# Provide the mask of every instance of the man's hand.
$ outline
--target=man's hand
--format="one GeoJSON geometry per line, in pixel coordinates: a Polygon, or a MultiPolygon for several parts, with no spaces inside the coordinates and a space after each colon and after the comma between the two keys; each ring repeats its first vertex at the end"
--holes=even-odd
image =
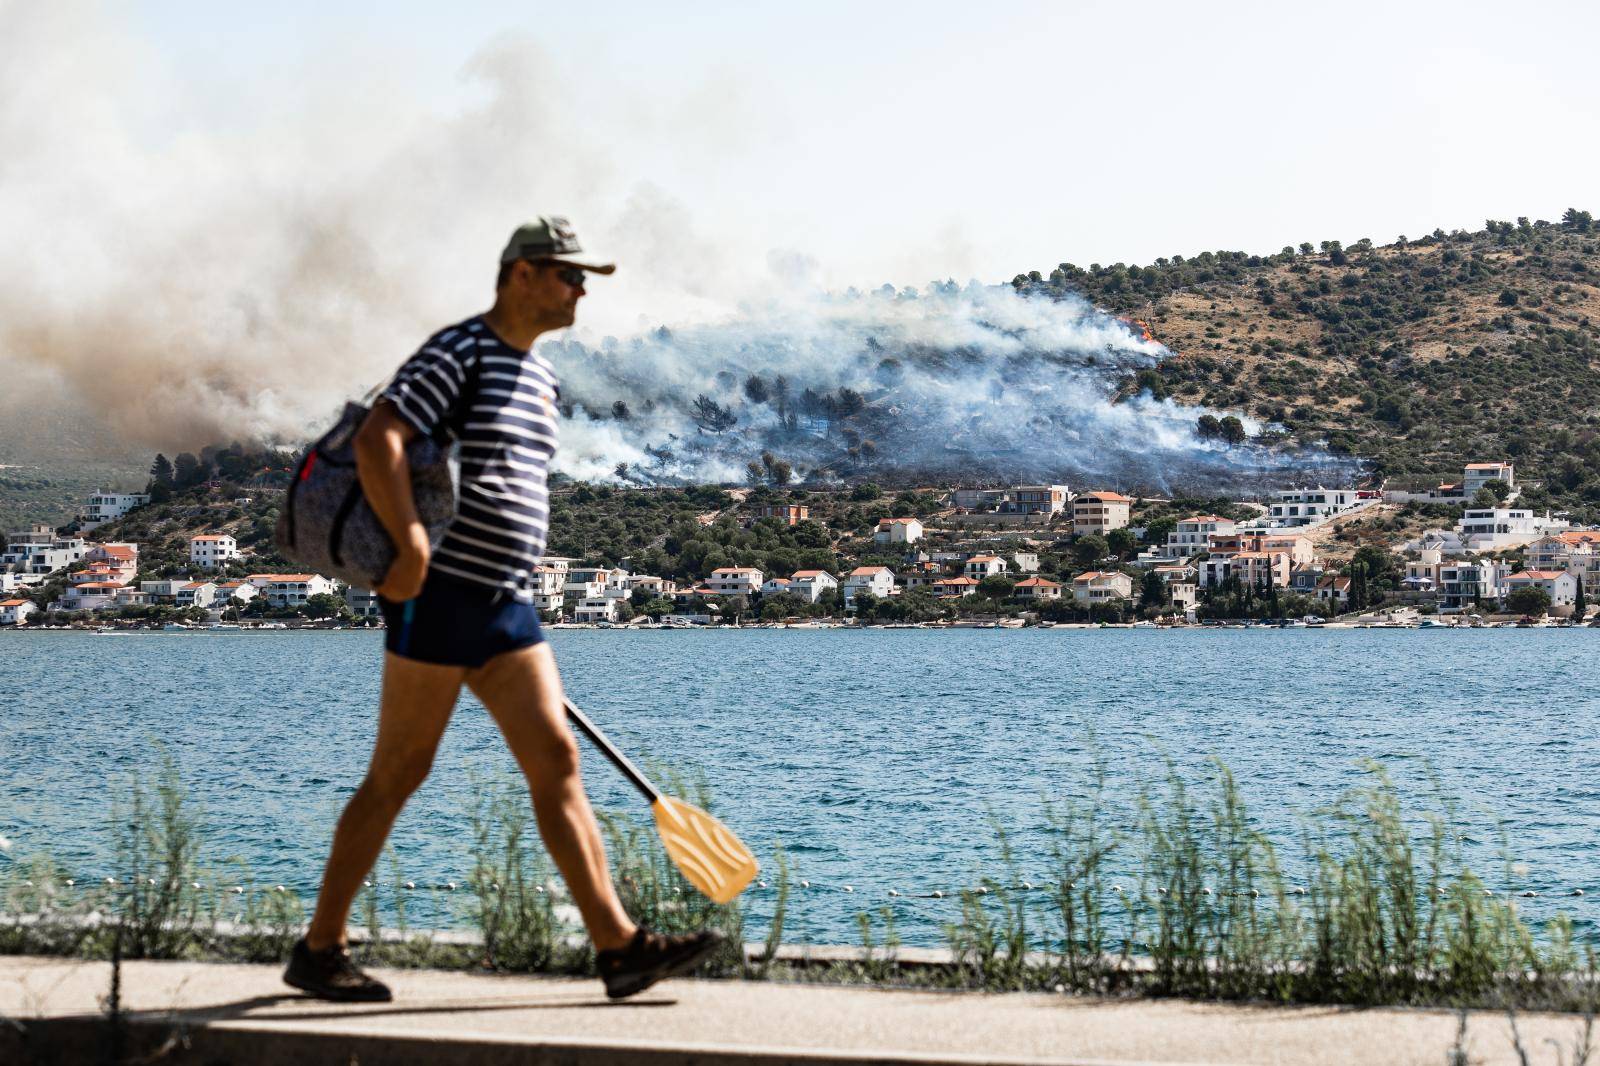
{"type": "Polygon", "coordinates": [[[423,586],[431,554],[427,531],[418,517],[412,496],[409,467],[404,448],[418,432],[398,416],[391,402],[379,400],[357,434],[354,443],[361,487],[370,505],[396,546],[396,558],[380,584],[372,590],[390,602],[403,602],[417,597],[423,586]]]}
{"type": "Polygon", "coordinates": [[[379,586],[372,591],[391,602],[402,602],[415,598],[420,592],[424,583],[431,555],[431,551],[425,528],[418,524],[411,528],[407,540],[398,546],[396,558],[379,586]]]}

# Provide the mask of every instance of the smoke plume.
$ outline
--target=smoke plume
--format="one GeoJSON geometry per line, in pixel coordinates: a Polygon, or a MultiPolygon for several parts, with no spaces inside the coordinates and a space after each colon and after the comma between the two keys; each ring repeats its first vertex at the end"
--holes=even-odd
{"type": "MultiPolygon", "coordinates": [[[[1085,304],[1020,298],[1008,288],[942,283],[916,290],[827,293],[804,252],[765,253],[735,220],[708,236],[670,196],[623,173],[604,145],[619,129],[590,129],[560,65],[530,40],[505,37],[484,45],[463,75],[476,95],[445,114],[419,104],[378,65],[304,72],[276,98],[220,129],[102,5],[0,3],[0,377],[0,459],[23,455],[43,437],[78,431],[83,440],[170,451],[241,439],[301,441],[329,422],[340,403],[381,380],[433,330],[488,305],[496,253],[513,225],[535,213],[567,213],[587,245],[620,261],[618,276],[593,283],[576,332],[548,341],[570,411],[559,463],[573,475],[653,483],[737,478],[765,450],[820,478],[949,472],[1165,485],[1176,479],[1240,480],[1253,471],[1318,465],[1325,457],[1226,449],[1194,438],[1195,410],[1144,399],[1110,402],[1120,377],[1167,354],[1085,304]]],[[[722,88],[686,97],[699,122],[673,126],[672,137],[708,137],[749,117],[717,114],[722,88]]],[[[705,142],[708,159],[729,146],[705,142]]]]}

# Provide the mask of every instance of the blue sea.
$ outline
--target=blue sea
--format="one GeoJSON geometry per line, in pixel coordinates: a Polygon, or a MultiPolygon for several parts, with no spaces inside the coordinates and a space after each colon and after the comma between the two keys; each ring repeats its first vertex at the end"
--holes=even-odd
{"type": "MultiPolygon", "coordinates": [[[[1369,779],[1365,760],[1383,762],[1418,813],[1450,798],[1475,868],[1497,886],[1539,891],[1523,908],[1534,919],[1565,910],[1592,939],[1600,913],[1600,634],[1592,630],[912,630],[552,631],[569,695],[638,759],[706,779],[721,815],[767,863],[780,843],[797,879],[784,936],[816,943],[855,943],[857,912],[891,906],[906,944],[939,945],[956,902],[927,897],[1003,875],[995,826],[1004,826],[1024,878],[1051,878],[1046,807],[1088,794],[1097,761],[1105,766],[1108,817],[1131,825],[1140,790],[1163,791],[1169,762],[1203,792],[1218,757],[1234,771],[1257,826],[1282,847],[1293,875],[1303,818],[1369,779]]],[[[259,880],[313,895],[335,817],[362,775],[375,727],[382,636],[372,632],[222,632],[141,634],[0,633],[0,834],[12,843],[0,863],[47,850],[84,881],[115,874],[109,854],[110,797],[170,752],[204,816],[207,861],[231,884],[237,859],[259,880]]],[[[402,816],[392,841],[402,876],[425,886],[467,878],[469,782],[515,771],[484,709],[464,693],[428,781],[402,816]]],[[[586,755],[585,777],[597,807],[640,812],[639,798],[598,755],[586,755]]],[[[458,923],[451,900],[434,893],[410,913],[414,922],[458,923]]],[[[772,888],[750,891],[751,934],[764,928],[772,888]]]]}

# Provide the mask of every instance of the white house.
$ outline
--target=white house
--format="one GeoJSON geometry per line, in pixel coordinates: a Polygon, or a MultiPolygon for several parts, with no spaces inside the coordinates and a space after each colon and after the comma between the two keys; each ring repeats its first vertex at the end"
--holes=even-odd
{"type": "Polygon", "coordinates": [[[658,576],[638,574],[629,574],[623,584],[630,594],[642,588],[652,597],[670,597],[676,590],[676,582],[670,579],[666,579],[658,576]]]}
{"type": "Polygon", "coordinates": [[[14,625],[23,624],[30,614],[34,613],[37,609],[33,601],[18,598],[0,601],[0,625],[14,625]]]}
{"type": "Polygon", "coordinates": [[[1516,488],[1513,462],[1505,461],[1466,463],[1462,484],[1465,498],[1470,501],[1473,496],[1490,481],[1498,480],[1504,482],[1514,493],[1516,488]]]}
{"type": "Polygon", "coordinates": [[[1126,574],[1119,572],[1088,571],[1075,577],[1073,583],[1073,594],[1075,601],[1082,605],[1091,605],[1118,599],[1132,599],[1132,579],[1126,574]]]}
{"type": "Polygon", "coordinates": [[[1014,588],[1013,595],[1016,599],[1030,601],[1057,600],[1062,597],[1062,586],[1056,582],[1034,575],[1019,581],[1014,588]]]}
{"type": "Polygon", "coordinates": [[[322,594],[333,594],[337,587],[332,580],[317,574],[254,574],[247,579],[254,584],[271,607],[300,607],[312,596],[322,594]]]}
{"type": "Polygon", "coordinates": [[[580,622],[615,622],[618,617],[618,599],[609,595],[584,599],[574,610],[574,620],[580,622]]]}
{"type": "Polygon", "coordinates": [[[810,603],[815,603],[825,591],[838,588],[838,583],[832,574],[824,570],[799,570],[791,576],[788,591],[792,594],[800,597],[810,603]]]}
{"type": "Polygon", "coordinates": [[[1331,517],[1354,508],[1361,502],[1355,489],[1331,489],[1319,486],[1314,488],[1279,490],[1278,500],[1270,505],[1268,519],[1271,527],[1299,527],[1319,524],[1331,517]]]}
{"type": "Polygon", "coordinates": [[[1480,604],[1490,608],[1504,595],[1503,583],[1508,572],[1506,568],[1489,560],[1474,560],[1442,564],[1439,571],[1439,583],[1440,609],[1446,611],[1468,610],[1480,604]]]}
{"type": "Polygon", "coordinates": [[[915,518],[887,518],[880,520],[874,535],[875,542],[879,544],[910,544],[922,539],[924,532],[923,524],[915,518]]]}
{"type": "Polygon", "coordinates": [[[1569,523],[1553,518],[1548,515],[1540,516],[1525,508],[1498,507],[1490,509],[1467,509],[1454,529],[1466,551],[1490,551],[1528,543],[1545,534],[1568,529],[1569,523]]]}
{"type": "Polygon", "coordinates": [[[1020,485],[1009,490],[999,509],[1004,513],[1035,514],[1055,515],[1063,512],[1073,499],[1067,485],[1020,485]]]}
{"type": "Polygon", "coordinates": [[[1443,565],[1443,553],[1440,548],[1431,548],[1422,549],[1417,560],[1408,561],[1406,565],[1406,575],[1402,583],[1408,588],[1420,591],[1435,591],[1440,585],[1440,571],[1443,565]]]}
{"type": "Polygon", "coordinates": [[[1209,549],[1211,537],[1215,535],[1232,535],[1237,529],[1235,521],[1218,516],[1206,514],[1190,516],[1179,520],[1173,530],[1167,534],[1167,542],[1162,548],[1160,557],[1169,560],[1187,560],[1209,549]]]}
{"type": "Polygon", "coordinates": [[[895,592],[895,584],[893,572],[887,567],[879,566],[865,566],[854,569],[847,577],[842,589],[845,605],[853,608],[856,595],[862,591],[869,592],[880,599],[892,596],[895,592]]]}
{"type": "Polygon", "coordinates": [[[759,569],[751,567],[725,567],[714,570],[705,583],[715,594],[728,596],[743,595],[748,598],[758,595],[764,581],[764,575],[759,569]]]}
{"type": "Polygon", "coordinates": [[[255,598],[260,593],[256,586],[247,581],[234,580],[216,584],[212,606],[222,608],[235,604],[246,604],[255,598]]]}
{"type": "Polygon", "coordinates": [[[1073,532],[1078,535],[1095,534],[1103,535],[1114,529],[1128,526],[1132,499],[1112,491],[1094,491],[1081,494],[1072,500],[1073,532]]]}
{"type": "Polygon", "coordinates": [[[192,606],[205,608],[212,606],[215,597],[216,587],[215,583],[207,581],[187,582],[176,590],[175,599],[175,604],[180,607],[187,607],[192,606]]]}
{"type": "Polygon", "coordinates": [[[1319,601],[1342,607],[1348,603],[1352,580],[1347,576],[1329,574],[1322,577],[1316,584],[1314,594],[1319,601]]]}
{"type": "Polygon", "coordinates": [[[71,611],[85,610],[95,611],[114,606],[117,590],[128,587],[119,581],[89,581],[69,586],[65,591],[62,599],[52,604],[52,609],[71,611]]]}
{"type": "MultiPolygon", "coordinates": [[[[347,586],[344,591],[345,603],[357,617],[381,617],[381,605],[378,595],[371,590],[347,586]]],[[[218,599],[213,603],[219,607],[224,605],[219,586],[218,599]]]]}
{"type": "Polygon", "coordinates": [[[985,577],[1004,572],[1007,568],[1005,561],[993,555],[982,554],[969,557],[964,566],[964,575],[979,582],[985,577]]]}
{"type": "Polygon", "coordinates": [[[5,555],[0,555],[0,563],[9,566],[24,575],[48,575],[83,559],[90,548],[82,537],[56,537],[49,526],[36,525],[29,530],[11,534],[8,539],[5,555]]]}
{"type": "Polygon", "coordinates": [[[605,596],[608,588],[625,589],[626,571],[602,567],[570,567],[560,574],[564,578],[563,591],[567,597],[581,600],[605,596]]]}
{"type": "Polygon", "coordinates": [[[191,564],[210,569],[221,566],[240,555],[235,539],[226,534],[201,534],[190,538],[189,547],[189,556],[191,564]]]}
{"type": "Polygon", "coordinates": [[[1507,595],[1520,588],[1531,587],[1543,589],[1550,598],[1552,614],[1570,615],[1574,604],[1577,588],[1577,580],[1568,571],[1546,571],[1522,571],[1508,576],[1505,580],[1505,591],[1507,595]]]}
{"type": "Polygon", "coordinates": [[[88,531],[124,515],[135,508],[149,503],[150,498],[148,494],[115,493],[108,490],[101,490],[88,498],[84,512],[77,518],[81,530],[88,531]]]}

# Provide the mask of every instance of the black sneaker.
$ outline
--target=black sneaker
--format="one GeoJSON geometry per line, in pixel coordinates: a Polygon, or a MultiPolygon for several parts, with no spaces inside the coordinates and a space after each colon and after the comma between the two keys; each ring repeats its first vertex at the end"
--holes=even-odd
{"type": "Polygon", "coordinates": [[[720,933],[708,930],[686,935],[669,936],[655,933],[641,926],[630,943],[624,948],[599,951],[596,958],[598,971],[605,984],[607,996],[615,1000],[634,995],[665,979],[691,971],[717,949],[725,939],[720,933]]]}
{"type": "Polygon", "coordinates": [[[347,948],[341,945],[318,951],[311,951],[302,937],[294,945],[284,979],[287,984],[320,999],[348,1002],[389,1002],[393,997],[386,985],[364,973],[352,962],[347,948]]]}

